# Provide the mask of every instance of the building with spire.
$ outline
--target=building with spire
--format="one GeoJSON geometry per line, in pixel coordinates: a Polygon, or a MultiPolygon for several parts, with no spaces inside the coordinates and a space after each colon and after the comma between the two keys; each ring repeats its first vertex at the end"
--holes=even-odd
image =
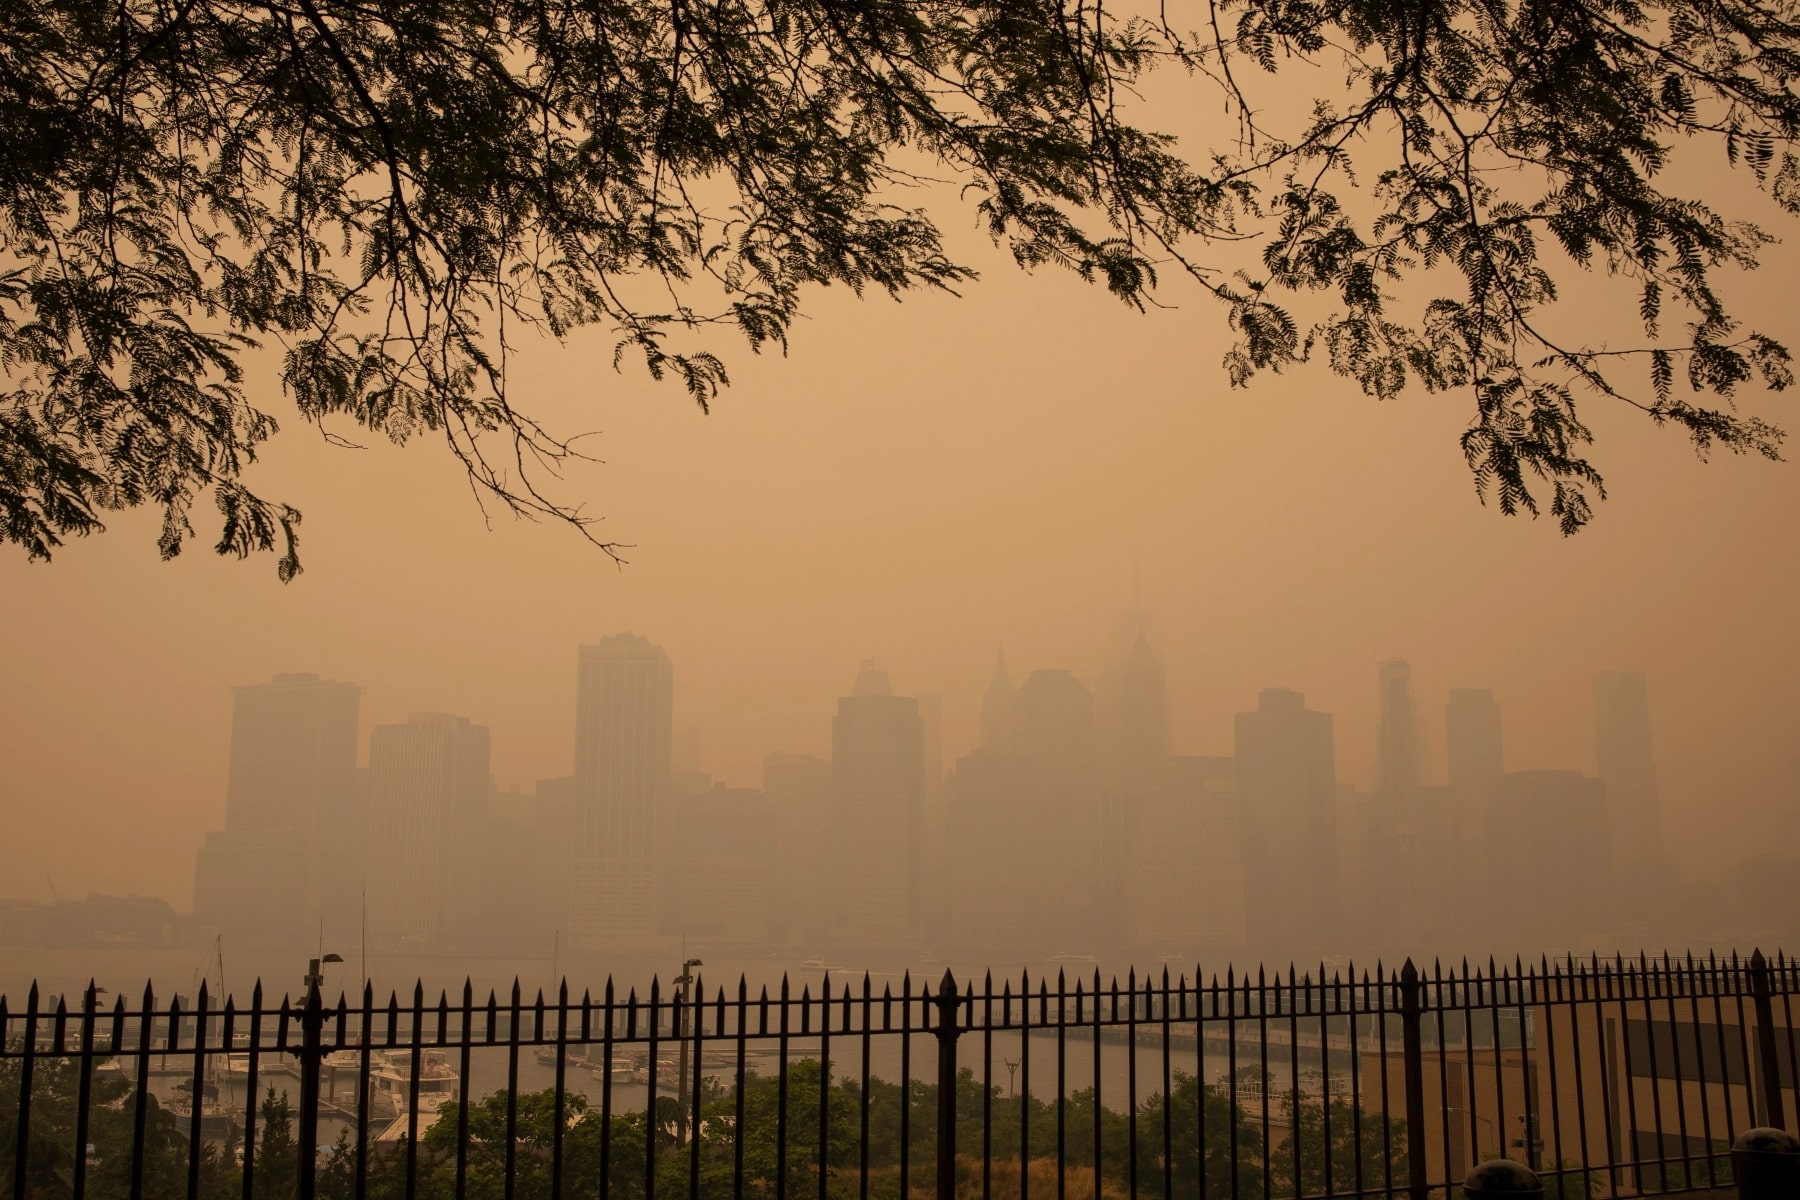
{"type": "Polygon", "coordinates": [[[1152,649],[1147,633],[1140,628],[1127,654],[1108,663],[1097,678],[1095,688],[1095,717],[1100,769],[1108,784],[1129,784],[1158,778],[1170,753],[1165,673],[1160,659],[1152,649]]]}
{"type": "Polygon", "coordinates": [[[1096,774],[1093,698],[1088,689],[1066,670],[1034,671],[1012,696],[1006,741],[987,744],[959,760],[949,786],[950,876],[954,897],[952,933],[956,947],[973,952],[1048,953],[1093,944],[1101,933],[1101,846],[1096,774]]]}
{"type": "Polygon", "coordinates": [[[998,654],[995,671],[983,696],[980,723],[981,736],[980,743],[982,747],[1002,750],[1010,745],[1012,711],[1015,695],[1015,689],[1008,673],[1004,648],[998,654]]]}

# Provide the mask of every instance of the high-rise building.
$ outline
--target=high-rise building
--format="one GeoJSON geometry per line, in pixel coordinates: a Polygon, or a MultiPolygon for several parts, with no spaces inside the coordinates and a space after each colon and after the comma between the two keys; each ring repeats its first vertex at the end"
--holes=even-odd
{"type": "Polygon", "coordinates": [[[758,790],[716,785],[677,797],[672,825],[676,865],[671,881],[680,932],[687,938],[701,939],[710,944],[767,944],[771,934],[772,833],[766,797],[758,790]]]}
{"type": "Polygon", "coordinates": [[[1245,944],[1245,882],[1240,853],[1233,759],[1176,756],[1165,760],[1157,780],[1142,779],[1132,789],[1103,789],[1108,849],[1115,858],[1108,873],[1118,914],[1114,945],[1140,952],[1188,958],[1203,952],[1239,948],[1245,944]]]}
{"type": "Polygon", "coordinates": [[[1013,693],[1003,742],[987,743],[958,761],[950,787],[950,886],[954,896],[951,929],[957,949],[974,955],[1092,952],[1103,933],[1105,848],[1096,778],[1093,700],[1090,691],[1065,670],[1039,670],[1013,693]]]}
{"type": "Polygon", "coordinates": [[[1594,942],[1593,935],[1605,935],[1616,915],[1612,892],[1614,882],[1607,826],[1605,790],[1602,781],[1568,769],[1509,772],[1501,780],[1500,803],[1506,817],[1491,830],[1492,852],[1509,874],[1509,887],[1493,901],[1501,908],[1508,937],[1516,945],[1574,950],[1607,948],[1594,942]]]}
{"type": "Polygon", "coordinates": [[[438,944],[467,937],[479,912],[483,880],[491,874],[480,860],[487,847],[488,798],[491,791],[489,729],[460,716],[440,713],[414,713],[405,724],[377,725],[371,733],[367,893],[369,934],[380,944],[438,944]]]}
{"type": "Polygon", "coordinates": [[[1409,664],[1398,659],[1381,663],[1379,670],[1379,717],[1375,793],[1378,803],[1392,810],[1397,821],[1412,802],[1419,781],[1419,743],[1409,664]]]}
{"type": "Polygon", "coordinates": [[[664,649],[637,635],[626,632],[580,648],[578,663],[575,782],[570,909],[571,939],[578,947],[594,951],[645,940],[657,933],[662,916],[657,885],[664,866],[660,834],[669,798],[672,755],[673,669],[664,649]]]}
{"type": "Polygon", "coordinates": [[[354,807],[360,687],[308,674],[280,674],[269,683],[233,688],[233,718],[224,830],[208,836],[196,861],[195,916],[240,945],[281,945],[318,938],[322,924],[328,934],[349,934],[358,919],[359,839],[354,807]]]}
{"type": "Polygon", "coordinates": [[[924,786],[923,724],[916,699],[894,696],[887,674],[864,662],[849,696],[839,700],[832,727],[832,781],[828,852],[838,916],[837,936],[851,946],[891,946],[915,942],[919,933],[920,842],[924,786]]]}
{"type": "MultiPolygon", "coordinates": [[[[1365,897],[1368,908],[1361,916],[1369,927],[1381,930],[1397,946],[1417,941],[1423,915],[1439,900],[1425,884],[1431,873],[1426,859],[1437,851],[1431,835],[1440,831],[1442,813],[1422,811],[1427,797],[1422,793],[1420,740],[1409,663],[1395,659],[1379,665],[1379,716],[1371,827],[1366,851],[1373,857],[1365,874],[1371,885],[1365,897]]],[[[1443,799],[1441,792],[1431,797],[1436,803],[1443,799]]]]}
{"type": "Polygon", "coordinates": [[[1011,720],[1015,691],[1007,670],[1004,651],[999,652],[994,674],[984,694],[981,709],[981,746],[1004,750],[1011,743],[1011,720]]]}
{"type": "Polygon", "coordinates": [[[1169,733],[1164,669],[1146,633],[1140,630],[1126,655],[1110,662],[1096,679],[1094,702],[1100,769],[1109,781],[1124,782],[1138,778],[1153,779],[1160,776],[1169,753],[1169,733]]]}
{"type": "Polygon", "coordinates": [[[1653,900],[1665,874],[1666,863],[1657,773],[1653,758],[1646,680],[1640,672],[1605,672],[1595,678],[1594,691],[1597,769],[1605,788],[1608,827],[1617,882],[1634,907],[1653,900]]]}
{"type": "Polygon", "coordinates": [[[1333,949],[1340,908],[1334,744],[1331,715],[1306,709],[1302,693],[1273,687],[1260,692],[1257,711],[1237,714],[1235,762],[1237,805],[1244,877],[1247,936],[1252,954],[1277,959],[1333,949]]]}
{"type": "Polygon", "coordinates": [[[1501,715],[1492,691],[1485,689],[1451,689],[1446,705],[1445,718],[1448,783],[1453,807],[1457,859],[1464,870],[1480,873],[1477,880],[1483,887],[1490,883],[1485,870],[1493,862],[1486,850],[1490,817],[1498,801],[1499,783],[1504,772],[1501,715]]]}
{"type": "Polygon", "coordinates": [[[763,767],[763,791],[772,831],[772,851],[780,863],[771,878],[771,936],[774,941],[790,945],[816,944],[829,937],[829,914],[816,900],[826,877],[826,837],[830,819],[832,763],[811,755],[778,752],[765,757],[763,767]]]}

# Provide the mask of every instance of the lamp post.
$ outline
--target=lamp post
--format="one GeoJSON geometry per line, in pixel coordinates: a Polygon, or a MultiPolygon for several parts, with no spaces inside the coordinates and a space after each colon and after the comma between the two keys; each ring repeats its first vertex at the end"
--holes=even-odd
{"type": "Polygon", "coordinates": [[[679,1047],[676,1128],[678,1145],[685,1144],[687,1133],[688,1044],[686,1039],[685,1018],[688,990],[693,982],[692,968],[702,966],[703,962],[696,958],[684,959],[681,973],[676,979],[675,1034],[679,1047]]]}
{"type": "Polygon", "coordinates": [[[319,1107],[319,1078],[322,1055],[323,1010],[320,989],[323,983],[322,964],[343,962],[341,956],[331,953],[309,960],[308,972],[303,981],[306,991],[302,1016],[302,1044],[300,1054],[300,1095],[297,1200],[313,1200],[317,1161],[317,1123],[319,1107]]]}

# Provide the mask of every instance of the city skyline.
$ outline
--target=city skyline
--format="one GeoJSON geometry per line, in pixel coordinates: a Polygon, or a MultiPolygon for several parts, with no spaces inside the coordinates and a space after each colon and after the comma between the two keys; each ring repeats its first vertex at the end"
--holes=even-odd
{"type": "Polygon", "coordinates": [[[1593,768],[1521,769],[1505,759],[1505,707],[1489,689],[1452,688],[1443,711],[1444,753],[1433,754],[1406,660],[1374,664],[1381,725],[1373,787],[1360,788],[1341,773],[1332,717],[1289,688],[1266,687],[1235,720],[1233,755],[1205,757],[1171,752],[1164,664],[1149,643],[1153,615],[1135,609],[1120,616],[1092,688],[1064,668],[1035,667],[1014,687],[1002,652],[981,698],[982,742],[967,755],[943,757],[929,702],[899,694],[887,672],[865,659],[836,705],[829,758],[770,749],[754,786],[706,772],[702,729],[674,729],[677,669],[666,648],[632,632],[577,646],[576,753],[525,790],[494,781],[489,729],[459,714],[428,712],[370,730],[364,764],[344,737],[363,695],[358,686],[298,673],[236,688],[226,831],[209,835],[196,860],[197,922],[252,944],[293,939],[300,925],[290,913],[254,926],[255,895],[270,855],[322,889],[304,908],[304,922],[344,937],[350,909],[379,946],[466,949],[530,931],[565,930],[575,952],[642,953],[675,935],[734,945],[1003,948],[1044,955],[1061,946],[1318,955],[1336,947],[1436,945],[1453,936],[1505,936],[1479,894],[1513,882],[1491,873],[1506,861],[1527,886],[1523,926],[1558,944],[1606,942],[1669,910],[1692,877],[1661,851],[1651,693],[1642,673],[1609,671],[1593,678],[1593,768]],[[304,828],[261,829],[252,818],[272,810],[259,797],[302,789],[319,811],[354,811],[335,839],[304,828]],[[816,879],[841,899],[821,912],[788,881],[816,879]],[[1424,760],[1443,763],[1445,783],[1425,776],[1424,760]]]}

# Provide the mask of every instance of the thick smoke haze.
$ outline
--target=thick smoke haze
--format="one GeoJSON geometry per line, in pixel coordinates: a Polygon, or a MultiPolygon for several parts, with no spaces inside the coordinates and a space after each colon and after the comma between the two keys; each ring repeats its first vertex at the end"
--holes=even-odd
{"type": "MultiPolygon", "coordinates": [[[[1800,473],[1755,459],[1699,463],[1681,438],[1595,400],[1585,406],[1611,497],[1588,532],[1565,540],[1548,520],[1507,519],[1477,503],[1457,447],[1467,399],[1418,393],[1382,405],[1319,366],[1231,391],[1220,365],[1227,335],[1213,310],[1173,290],[1176,308],[1137,316],[1071,279],[1027,279],[968,232],[960,248],[986,272],[965,298],[919,297],[900,305],[822,294],[787,358],[731,353],[734,385],[704,418],[676,389],[612,371],[604,337],[524,348],[513,387],[558,428],[594,428],[588,464],[554,486],[605,516],[602,535],[634,546],[621,569],[562,529],[483,519],[460,476],[441,454],[332,448],[294,419],[249,482],[304,509],[305,575],[283,587],[266,560],[240,564],[199,552],[162,565],[145,514],[116,516],[107,536],[67,547],[49,567],[0,557],[4,804],[0,896],[25,900],[137,891],[190,905],[196,847],[223,819],[233,686],[301,670],[362,685],[362,762],[372,727],[421,711],[453,712],[490,727],[495,783],[519,788],[572,770],[577,645],[630,629],[666,648],[675,668],[675,728],[701,730],[700,765],[720,782],[754,788],[772,751],[830,756],[832,707],[871,657],[905,694],[941,696],[945,770],[977,743],[981,697],[1002,646],[1016,676],[1060,666],[1092,686],[1117,613],[1140,603],[1157,616],[1176,754],[1231,755],[1234,719],[1267,687],[1289,687],[1335,718],[1337,780],[1370,789],[1376,752],[1378,662],[1411,662],[1426,784],[1445,780],[1443,706],[1451,688],[1491,688],[1504,711],[1506,767],[1595,770],[1592,678],[1606,669],[1646,674],[1668,846],[1684,877],[1719,880],[1800,823],[1800,636],[1800,473]]],[[[1772,305],[1795,260],[1779,246],[1755,284],[1772,305]]],[[[1746,403],[1780,421],[1787,405],[1755,394],[1746,403]]]]}

